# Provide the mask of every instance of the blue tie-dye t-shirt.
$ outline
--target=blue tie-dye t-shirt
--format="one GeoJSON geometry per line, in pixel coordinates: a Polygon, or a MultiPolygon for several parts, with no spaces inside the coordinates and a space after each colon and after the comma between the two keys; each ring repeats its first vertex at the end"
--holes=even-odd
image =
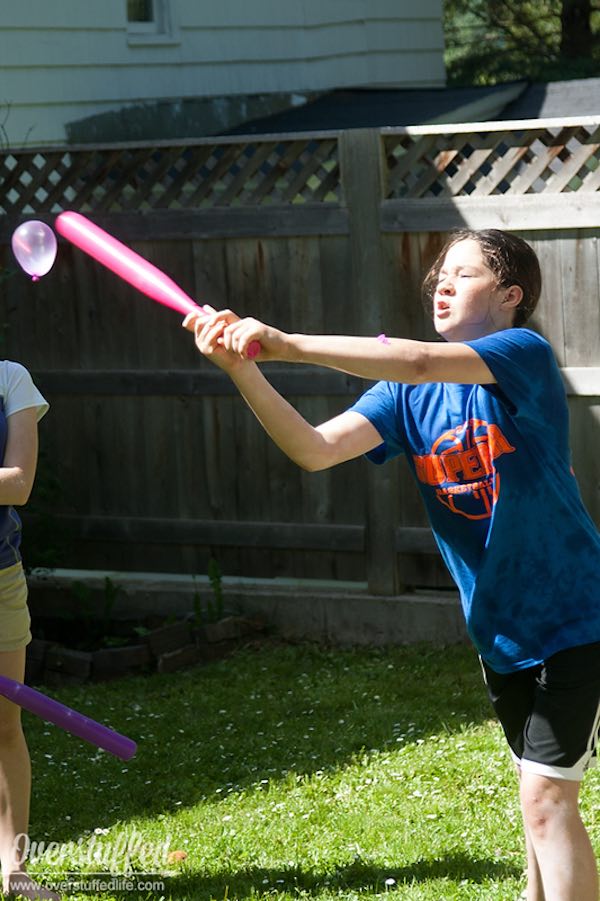
{"type": "Polygon", "coordinates": [[[568,411],[562,378],[549,343],[537,333],[522,328],[509,329],[469,342],[494,374],[497,384],[483,385],[432,383],[418,385],[378,382],[350,408],[370,420],[384,442],[367,455],[376,464],[405,453],[423,497],[440,551],[459,589],[468,631],[479,653],[491,668],[502,674],[535,665],[560,650],[600,640],[600,535],[582,502],[571,464],[568,411]]]}

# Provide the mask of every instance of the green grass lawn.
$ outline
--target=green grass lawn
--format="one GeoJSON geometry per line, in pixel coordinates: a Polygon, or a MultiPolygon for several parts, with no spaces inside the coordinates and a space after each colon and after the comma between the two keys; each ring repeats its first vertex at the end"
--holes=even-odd
{"type": "MultiPolygon", "coordinates": [[[[237,653],[228,660],[173,675],[153,676],[47,692],[137,740],[139,753],[127,764],[24,713],[34,772],[30,838],[39,845],[29,871],[43,879],[129,868],[142,874],[168,870],[163,889],[111,885],[93,896],[102,899],[162,898],[183,901],[223,901],[227,899],[408,899],[517,899],[523,888],[523,850],[514,776],[499,728],[491,719],[475,653],[466,647],[339,650],[269,644],[237,653]],[[186,851],[185,860],[165,862],[166,852],[186,851]]],[[[593,801],[599,778],[591,772],[584,795],[585,814],[596,847],[600,848],[600,823],[593,801]]],[[[71,891],[70,899],[89,898],[89,894],[71,891]]]]}

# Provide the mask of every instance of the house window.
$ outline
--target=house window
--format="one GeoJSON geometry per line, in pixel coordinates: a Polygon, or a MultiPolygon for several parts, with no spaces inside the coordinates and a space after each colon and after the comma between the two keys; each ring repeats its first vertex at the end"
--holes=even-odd
{"type": "Polygon", "coordinates": [[[178,39],[176,35],[171,7],[170,0],[127,0],[126,6],[128,39],[130,44],[167,43],[177,43],[178,39]]]}
{"type": "Polygon", "coordinates": [[[154,0],[127,0],[127,17],[129,23],[153,23],[155,20],[155,5],[154,0]]]}
{"type": "Polygon", "coordinates": [[[168,22],[167,9],[167,0],[127,0],[127,10],[128,30],[130,34],[165,34],[168,22]]]}

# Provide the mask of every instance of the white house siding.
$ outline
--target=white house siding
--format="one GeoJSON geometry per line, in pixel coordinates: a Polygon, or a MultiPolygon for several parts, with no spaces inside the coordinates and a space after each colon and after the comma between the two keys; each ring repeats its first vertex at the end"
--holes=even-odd
{"type": "Polygon", "coordinates": [[[13,146],[64,142],[66,124],[94,115],[159,100],[174,101],[197,98],[310,93],[346,86],[440,86],[444,84],[442,16],[441,0],[295,0],[165,0],[172,21],[168,35],[135,35],[128,31],[125,0],[103,0],[102,4],[79,0],[21,0],[16,4],[1,3],[0,21],[0,140],[13,146]]]}

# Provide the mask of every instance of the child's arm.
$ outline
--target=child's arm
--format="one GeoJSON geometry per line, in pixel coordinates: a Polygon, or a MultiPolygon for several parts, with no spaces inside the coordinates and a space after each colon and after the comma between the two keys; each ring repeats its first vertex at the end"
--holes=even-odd
{"type": "Polygon", "coordinates": [[[37,463],[38,446],[37,413],[35,406],[13,413],[7,417],[7,441],[3,464],[0,468],[0,505],[24,505],[29,497],[34,481],[37,463]]]}
{"type": "MultiPolygon", "coordinates": [[[[468,384],[491,384],[495,382],[493,374],[476,351],[461,342],[428,342],[388,337],[383,341],[376,338],[320,335],[288,334],[251,318],[241,319],[228,310],[215,313],[205,324],[197,323],[196,336],[199,349],[208,356],[227,350],[243,360],[251,341],[259,341],[262,349],[257,361],[279,361],[320,365],[371,380],[383,380],[414,384],[429,382],[450,382],[468,384]]],[[[185,320],[186,327],[193,328],[193,315],[185,320]]],[[[227,369],[234,363],[228,360],[227,369]]]]}
{"type": "Polygon", "coordinates": [[[381,437],[372,424],[360,414],[348,411],[316,427],[307,422],[271,385],[254,362],[246,359],[239,353],[226,349],[222,341],[223,323],[218,319],[209,329],[192,314],[183,322],[188,329],[196,331],[196,342],[200,350],[229,374],[242,396],[271,438],[289,458],[303,468],[310,471],[322,470],[361,455],[381,443],[381,437]]]}
{"type": "Polygon", "coordinates": [[[270,437],[289,458],[303,468],[310,471],[322,470],[362,455],[380,444],[382,439],[375,427],[364,416],[351,411],[347,411],[316,427],[307,422],[268,382],[254,363],[246,363],[244,367],[238,367],[231,376],[242,396],[270,437]]]}

